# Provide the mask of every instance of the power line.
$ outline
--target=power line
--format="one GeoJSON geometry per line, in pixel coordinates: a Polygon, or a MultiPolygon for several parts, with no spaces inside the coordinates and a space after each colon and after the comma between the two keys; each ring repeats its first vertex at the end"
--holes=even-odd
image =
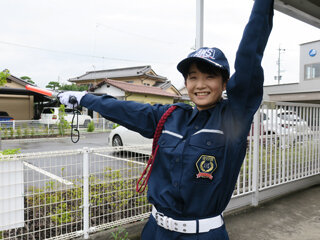
{"type": "MultiPolygon", "coordinates": [[[[103,56],[99,56],[87,54],[78,53],[66,51],[56,50],[46,48],[31,46],[23,44],[16,43],[3,41],[0,40],[0,44],[4,44],[13,46],[25,48],[38,50],[43,51],[51,52],[55,53],[72,55],[84,57],[96,58],[101,59],[118,61],[135,62],[142,62],[141,60],[137,60],[121,58],[107,57],[103,56]]],[[[154,63],[169,64],[173,64],[171,63],[164,63],[151,61],[147,60],[142,60],[145,62],[154,63]]]]}

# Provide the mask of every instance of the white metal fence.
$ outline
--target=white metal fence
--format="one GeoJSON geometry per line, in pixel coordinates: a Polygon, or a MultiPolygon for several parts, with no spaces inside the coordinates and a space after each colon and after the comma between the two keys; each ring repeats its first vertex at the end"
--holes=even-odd
{"type": "MultiPolygon", "coordinates": [[[[66,127],[58,124],[50,124],[49,121],[46,125],[38,120],[14,120],[12,121],[0,121],[0,136],[2,139],[25,138],[41,137],[62,135],[66,134],[70,134],[71,126],[69,122],[66,127]]],[[[103,118],[95,118],[91,121],[94,123],[94,132],[101,132],[108,131],[113,128],[114,123],[103,118]]],[[[78,125],[80,131],[87,131],[88,126],[78,125]]]]}
{"type": "MultiPolygon", "coordinates": [[[[0,239],[70,239],[77,236],[88,238],[90,233],[120,225],[141,220],[149,216],[150,208],[146,198],[146,194],[136,194],[135,189],[135,184],[143,169],[147,160],[148,156],[139,153],[146,146],[86,149],[40,153],[0,156],[0,239]]],[[[256,115],[248,139],[248,149],[229,208],[230,209],[250,204],[256,205],[263,198],[262,193],[280,186],[288,188],[288,184],[310,179],[320,182],[320,173],[320,151],[319,105],[303,105],[279,103],[275,104],[264,104],[256,115]],[[246,196],[249,200],[243,201],[246,196]]]]}

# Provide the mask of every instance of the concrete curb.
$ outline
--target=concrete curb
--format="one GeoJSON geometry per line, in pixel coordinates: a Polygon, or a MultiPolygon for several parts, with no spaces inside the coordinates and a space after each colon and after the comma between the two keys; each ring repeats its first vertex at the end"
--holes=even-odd
{"type": "MultiPolygon", "coordinates": [[[[134,223],[129,224],[122,226],[124,227],[126,232],[128,232],[128,239],[133,240],[140,240],[140,236],[144,226],[147,222],[147,219],[145,220],[134,223]]],[[[99,232],[95,233],[89,235],[89,239],[100,240],[114,240],[114,238],[112,236],[112,232],[114,232],[118,229],[117,228],[113,228],[108,230],[103,230],[99,232]]],[[[82,240],[84,239],[82,236],[81,238],[77,238],[77,240],[82,240]]]]}

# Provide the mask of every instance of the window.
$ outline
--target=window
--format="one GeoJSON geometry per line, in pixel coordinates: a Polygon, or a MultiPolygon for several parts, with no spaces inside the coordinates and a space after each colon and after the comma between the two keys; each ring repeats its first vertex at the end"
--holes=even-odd
{"type": "Polygon", "coordinates": [[[304,79],[306,80],[310,80],[318,78],[320,78],[320,63],[313,63],[315,64],[311,64],[305,65],[305,75],[304,79]]]}

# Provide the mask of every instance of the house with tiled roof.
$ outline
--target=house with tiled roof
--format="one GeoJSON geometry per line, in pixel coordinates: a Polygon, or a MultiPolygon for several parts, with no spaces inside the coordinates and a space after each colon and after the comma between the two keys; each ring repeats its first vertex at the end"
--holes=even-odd
{"type": "Polygon", "coordinates": [[[113,96],[120,100],[133,101],[144,103],[157,104],[155,103],[166,104],[170,104],[174,103],[178,99],[179,99],[181,95],[175,93],[169,92],[159,87],[141,85],[114,80],[109,79],[105,79],[95,86],[90,88],[89,91],[97,95],[101,95],[106,94],[113,96]]]}
{"type": "Polygon", "coordinates": [[[149,86],[153,86],[160,83],[165,83],[167,80],[167,78],[156,74],[152,69],[150,65],[140,66],[122,68],[110,69],[94,71],[90,71],[78,77],[73,78],[69,79],[69,81],[78,85],[82,85],[97,84],[107,78],[109,79],[116,80],[136,84],[149,86]]]}
{"type": "Polygon", "coordinates": [[[120,82],[128,83],[136,85],[155,87],[159,88],[165,91],[180,96],[179,90],[175,88],[167,78],[159,75],[152,69],[150,65],[143,66],[139,66],[122,68],[110,69],[94,71],[90,71],[78,77],[72,78],[67,80],[78,85],[84,85],[89,86],[89,88],[96,86],[102,82],[106,79],[113,80],[120,82]]]}

